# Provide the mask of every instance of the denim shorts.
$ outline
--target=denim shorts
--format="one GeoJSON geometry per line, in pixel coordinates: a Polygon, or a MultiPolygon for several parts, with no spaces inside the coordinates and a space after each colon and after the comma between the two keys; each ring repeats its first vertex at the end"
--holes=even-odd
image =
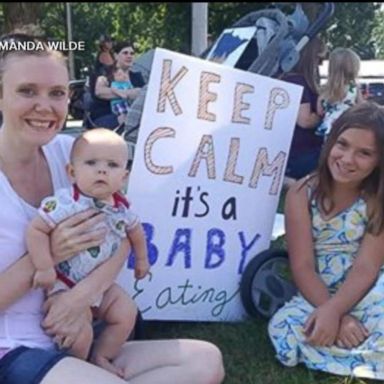
{"type": "Polygon", "coordinates": [[[55,350],[47,350],[36,348],[30,348],[21,346],[7,353],[0,361],[0,384],[39,384],[50,369],[62,359],[69,356],[66,352],[55,350]]]}

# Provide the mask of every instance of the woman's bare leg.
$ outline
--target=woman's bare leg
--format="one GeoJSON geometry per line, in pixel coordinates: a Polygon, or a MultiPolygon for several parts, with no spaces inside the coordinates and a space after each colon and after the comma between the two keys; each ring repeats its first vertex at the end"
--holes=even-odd
{"type": "Polygon", "coordinates": [[[76,358],[69,357],[61,360],[48,372],[41,382],[41,384],[66,384],[70,383],[93,384],[126,384],[131,382],[122,379],[115,375],[99,367],[76,358]]]}
{"type": "Polygon", "coordinates": [[[171,383],[184,384],[220,384],[224,377],[224,370],[220,351],[213,345],[204,341],[190,340],[159,340],[157,341],[132,341],[125,344],[121,353],[115,361],[116,365],[124,370],[127,378],[124,380],[113,374],[101,368],[76,358],[68,357],[58,362],[48,373],[41,382],[41,384],[65,384],[70,383],[93,384],[155,384],[167,384],[171,383]]]}
{"type": "Polygon", "coordinates": [[[224,370],[221,353],[217,347],[210,343],[204,341],[194,340],[152,340],[148,341],[131,341],[125,344],[120,355],[116,358],[114,362],[119,368],[124,369],[125,377],[133,384],[167,384],[171,383],[184,384],[218,384],[222,382],[224,377],[224,370]]]}

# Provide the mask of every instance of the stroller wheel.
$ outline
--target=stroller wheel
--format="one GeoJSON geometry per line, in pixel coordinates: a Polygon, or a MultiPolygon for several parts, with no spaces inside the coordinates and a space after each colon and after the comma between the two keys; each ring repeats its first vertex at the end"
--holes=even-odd
{"type": "Polygon", "coordinates": [[[248,264],[242,276],[240,287],[240,293],[242,302],[245,309],[250,316],[255,317],[260,315],[265,318],[269,318],[287,301],[295,294],[297,290],[292,280],[289,267],[288,254],[285,250],[265,250],[252,259],[248,264]]]}

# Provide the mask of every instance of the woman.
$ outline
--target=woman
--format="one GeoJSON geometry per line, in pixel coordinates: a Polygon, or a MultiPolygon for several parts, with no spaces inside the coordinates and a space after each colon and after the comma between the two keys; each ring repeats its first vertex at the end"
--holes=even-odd
{"type": "MultiPolygon", "coordinates": [[[[29,256],[26,252],[24,237],[27,225],[34,216],[41,200],[59,188],[68,186],[65,169],[73,139],[68,136],[57,135],[64,123],[67,112],[68,86],[68,72],[61,55],[46,48],[34,51],[2,50],[0,57],[0,104],[4,119],[0,134],[0,193],[5,204],[0,212],[0,288],[2,292],[0,300],[0,383],[5,384],[64,384],[72,382],[85,384],[154,383],[221,383],[224,373],[220,351],[208,342],[189,340],[135,341],[126,343],[116,359],[112,363],[124,371],[124,380],[100,368],[53,348],[54,341],[64,348],[69,348],[87,323],[87,311],[96,296],[102,293],[113,278],[114,273],[110,273],[108,279],[100,279],[103,269],[97,269],[72,290],[61,294],[44,303],[45,318],[43,314],[44,295],[41,289],[31,290],[32,278],[35,272],[29,256]]],[[[54,230],[51,242],[51,249],[56,263],[68,259],[79,251],[101,244],[105,236],[103,230],[92,229],[104,218],[91,211],[85,211],[64,221],[54,230]]],[[[24,35],[6,36],[2,41],[34,41],[24,35]]],[[[112,257],[115,273],[118,268],[119,257],[112,257]]],[[[129,244],[125,244],[117,251],[127,254],[129,244]]]]}
{"type": "Polygon", "coordinates": [[[283,75],[281,79],[285,81],[299,85],[303,87],[303,91],[297,119],[288,160],[286,172],[287,177],[285,183],[289,185],[296,180],[308,174],[316,168],[323,140],[315,134],[315,129],[320,122],[320,116],[316,113],[319,81],[318,68],[320,61],[324,58],[326,50],[324,43],[319,39],[315,37],[306,45],[301,54],[300,60],[291,72],[283,75]]]}
{"type": "Polygon", "coordinates": [[[112,48],[113,48],[113,43],[111,38],[107,35],[101,35],[99,42],[99,50],[97,54],[95,65],[95,72],[97,76],[102,75],[106,75],[113,66],[115,62],[114,56],[112,48]]]}
{"type": "Polygon", "coordinates": [[[384,380],[384,254],[384,109],[373,103],[363,103],[352,107],[337,119],[324,146],[317,172],[299,181],[289,189],[286,199],[286,218],[287,240],[291,268],[299,293],[275,314],[269,325],[269,333],[277,353],[277,357],[285,366],[293,366],[303,362],[308,368],[343,375],[384,380]]]}
{"type": "Polygon", "coordinates": [[[102,126],[108,128],[116,128],[119,124],[116,115],[111,110],[110,100],[117,98],[123,98],[128,100],[128,102],[133,101],[138,95],[141,87],[143,87],[145,83],[140,73],[131,71],[134,57],[134,49],[132,43],[126,41],[115,44],[116,62],[116,66],[124,70],[128,76],[128,79],[132,85],[132,89],[120,90],[110,87],[111,79],[107,76],[98,76],[95,80],[94,88],[91,83],[91,94],[93,88],[94,90],[92,95],[93,99],[90,108],[90,117],[95,126],[102,126]]]}

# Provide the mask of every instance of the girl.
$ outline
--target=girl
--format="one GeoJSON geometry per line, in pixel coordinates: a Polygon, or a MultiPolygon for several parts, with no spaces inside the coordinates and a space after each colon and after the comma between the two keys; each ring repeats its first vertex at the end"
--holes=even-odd
{"type": "Polygon", "coordinates": [[[346,48],[337,48],[331,52],[329,60],[329,74],[327,83],[321,91],[317,106],[318,114],[323,117],[322,123],[317,128],[316,133],[320,136],[328,136],[333,123],[340,115],[353,105],[362,101],[362,96],[356,81],[360,67],[360,58],[352,49],[346,48]]]}
{"type": "MultiPolygon", "coordinates": [[[[42,289],[31,290],[35,271],[30,256],[26,251],[25,232],[29,222],[37,214],[37,208],[44,197],[50,195],[60,188],[69,186],[69,181],[65,173],[65,165],[68,161],[73,139],[65,135],[58,135],[64,123],[67,113],[68,87],[68,71],[61,55],[46,48],[34,50],[15,49],[10,45],[10,50],[1,50],[0,55],[0,104],[3,117],[3,124],[0,130],[0,194],[3,205],[0,211],[0,332],[0,383],[5,384],[64,384],[72,382],[86,384],[166,383],[217,384],[222,381],[224,373],[220,351],[210,343],[194,340],[183,340],[135,341],[125,343],[111,363],[123,372],[123,379],[101,368],[77,358],[71,357],[63,351],[54,348],[54,340],[63,347],[70,348],[88,324],[87,312],[95,297],[103,293],[113,280],[119,267],[121,254],[127,255],[128,245],[125,241],[117,251],[119,255],[112,257],[70,290],[45,300],[42,289]],[[105,265],[111,271],[105,275],[105,265]]],[[[78,252],[101,244],[106,234],[105,230],[95,229],[95,224],[106,219],[101,215],[95,216],[95,210],[87,210],[62,221],[53,231],[50,246],[55,263],[68,259],[78,252]]],[[[24,35],[2,37],[2,43],[31,42],[37,44],[36,40],[24,35]]]]}
{"type": "Polygon", "coordinates": [[[322,151],[318,170],[308,177],[297,182],[287,193],[286,206],[286,223],[288,248],[292,272],[299,294],[286,304],[274,315],[269,324],[269,334],[277,353],[277,357],[283,365],[294,366],[302,362],[309,368],[344,375],[384,380],[384,267],[384,152],[384,109],[373,103],[363,103],[349,109],[335,122],[322,151]]]}

